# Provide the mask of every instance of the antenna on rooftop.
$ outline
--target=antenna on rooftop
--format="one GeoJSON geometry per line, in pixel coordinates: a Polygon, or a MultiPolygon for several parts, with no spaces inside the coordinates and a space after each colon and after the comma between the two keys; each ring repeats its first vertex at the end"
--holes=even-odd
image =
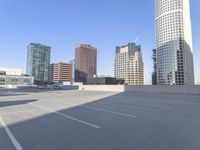
{"type": "Polygon", "coordinates": [[[138,39],[139,41],[139,36],[137,36],[134,42],[135,43],[137,43],[138,39]]]}

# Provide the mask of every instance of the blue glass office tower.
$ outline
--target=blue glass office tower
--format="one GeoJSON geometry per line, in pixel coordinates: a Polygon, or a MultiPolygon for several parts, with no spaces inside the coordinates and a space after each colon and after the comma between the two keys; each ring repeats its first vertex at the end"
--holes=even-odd
{"type": "Polygon", "coordinates": [[[40,85],[47,84],[49,81],[49,77],[50,59],[50,55],[51,47],[36,43],[30,43],[27,48],[27,58],[26,73],[29,75],[34,77],[34,84],[40,85]]]}
{"type": "Polygon", "coordinates": [[[156,66],[157,72],[157,81],[159,85],[194,85],[194,76],[193,57],[192,34],[190,14],[190,0],[155,0],[156,8],[156,16],[155,20],[156,24],[156,54],[157,68],[156,66]]]}

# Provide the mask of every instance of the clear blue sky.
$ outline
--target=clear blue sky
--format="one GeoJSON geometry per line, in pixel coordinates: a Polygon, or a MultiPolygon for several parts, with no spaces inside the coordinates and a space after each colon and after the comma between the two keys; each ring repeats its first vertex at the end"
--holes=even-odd
{"type": "MultiPolygon", "coordinates": [[[[26,46],[31,42],[38,42],[52,47],[51,62],[64,61],[68,61],[74,58],[74,46],[78,43],[88,43],[98,48],[98,74],[113,75],[114,65],[115,47],[126,44],[129,42],[133,42],[138,35],[140,37],[137,43],[141,44],[144,58],[145,72],[145,84],[151,83],[152,62],[151,58],[152,54],[152,50],[155,46],[154,19],[154,0],[0,0],[0,50],[1,54],[0,61],[0,67],[14,67],[23,69],[25,72],[26,56],[26,46]]],[[[191,0],[191,12],[193,31],[194,57],[196,82],[200,82],[200,17],[199,13],[200,7],[200,0],[191,0]]]]}

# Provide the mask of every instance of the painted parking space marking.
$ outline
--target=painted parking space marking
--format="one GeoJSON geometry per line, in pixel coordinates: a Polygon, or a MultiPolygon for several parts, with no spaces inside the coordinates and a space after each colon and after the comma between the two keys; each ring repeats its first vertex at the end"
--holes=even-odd
{"type": "Polygon", "coordinates": [[[23,110],[19,111],[7,112],[0,112],[0,115],[4,115],[13,114],[22,113],[31,112],[35,110],[36,109],[31,109],[27,110],[23,110]]]}
{"type": "Polygon", "coordinates": [[[80,106],[80,107],[93,110],[98,111],[104,112],[116,115],[121,116],[129,117],[133,118],[137,117],[136,116],[128,114],[117,112],[103,109],[89,106],[80,106]]]}
{"type": "Polygon", "coordinates": [[[122,104],[124,105],[120,105],[112,103],[108,103],[102,102],[104,103],[100,103],[102,104],[111,106],[116,107],[116,106],[130,108],[131,109],[140,110],[154,112],[158,112],[158,110],[150,109],[142,107],[134,106],[126,105],[122,104]]]}
{"type": "Polygon", "coordinates": [[[14,136],[10,129],[9,129],[1,116],[0,117],[0,122],[2,125],[7,134],[14,146],[15,146],[16,150],[23,150],[23,148],[22,147],[14,136]]]}
{"type": "MultiPolygon", "coordinates": [[[[84,106],[80,105],[76,107],[86,108],[84,109],[89,109],[93,110],[98,111],[109,113],[121,116],[123,116],[135,118],[136,116],[123,113],[117,112],[112,111],[98,108],[89,106],[84,106]]],[[[66,104],[71,104],[73,103],[65,102],[59,102],[59,103],[64,104],[68,105],[66,104]]]]}
{"type": "Polygon", "coordinates": [[[70,119],[83,124],[87,125],[91,127],[98,128],[100,128],[100,126],[87,122],[81,120],[68,115],[62,113],[54,110],[40,105],[34,104],[29,104],[39,108],[44,110],[47,111],[51,112],[63,117],[70,119]]]}

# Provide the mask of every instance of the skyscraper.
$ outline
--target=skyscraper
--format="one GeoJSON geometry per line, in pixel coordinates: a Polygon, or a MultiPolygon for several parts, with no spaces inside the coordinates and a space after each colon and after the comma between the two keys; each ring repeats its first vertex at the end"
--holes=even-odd
{"type": "Polygon", "coordinates": [[[152,55],[153,63],[153,67],[152,80],[152,85],[157,85],[157,58],[156,49],[153,49],[153,57],[152,55]]]}
{"type": "Polygon", "coordinates": [[[141,50],[141,46],[134,43],[129,43],[129,44],[124,46],[118,47],[116,47],[115,66],[115,71],[114,73],[116,78],[119,79],[124,79],[126,84],[131,85],[143,85],[144,83],[144,77],[143,60],[141,50]]]}
{"type": "Polygon", "coordinates": [[[54,81],[54,66],[55,64],[53,62],[51,65],[50,63],[49,76],[49,82],[51,85],[54,81]]]}
{"type": "Polygon", "coordinates": [[[156,42],[157,64],[157,78],[158,84],[163,85],[190,85],[194,84],[194,76],[193,59],[192,48],[193,50],[192,43],[191,23],[190,16],[190,7],[189,0],[155,0],[156,4],[156,19],[155,17],[156,25],[156,42]]]}
{"type": "Polygon", "coordinates": [[[91,46],[92,45],[84,44],[78,44],[77,46],[76,44],[75,55],[75,81],[78,82],[84,82],[82,83],[86,84],[88,79],[93,77],[97,72],[97,49],[91,46]]]}
{"type": "Polygon", "coordinates": [[[27,60],[26,73],[29,75],[34,77],[34,83],[37,84],[47,84],[49,80],[49,76],[50,60],[50,52],[51,48],[47,46],[40,44],[34,43],[30,43],[27,48],[27,60]]]}
{"type": "Polygon", "coordinates": [[[69,62],[72,66],[72,82],[76,81],[75,80],[75,59],[70,60],[69,62]]]}

